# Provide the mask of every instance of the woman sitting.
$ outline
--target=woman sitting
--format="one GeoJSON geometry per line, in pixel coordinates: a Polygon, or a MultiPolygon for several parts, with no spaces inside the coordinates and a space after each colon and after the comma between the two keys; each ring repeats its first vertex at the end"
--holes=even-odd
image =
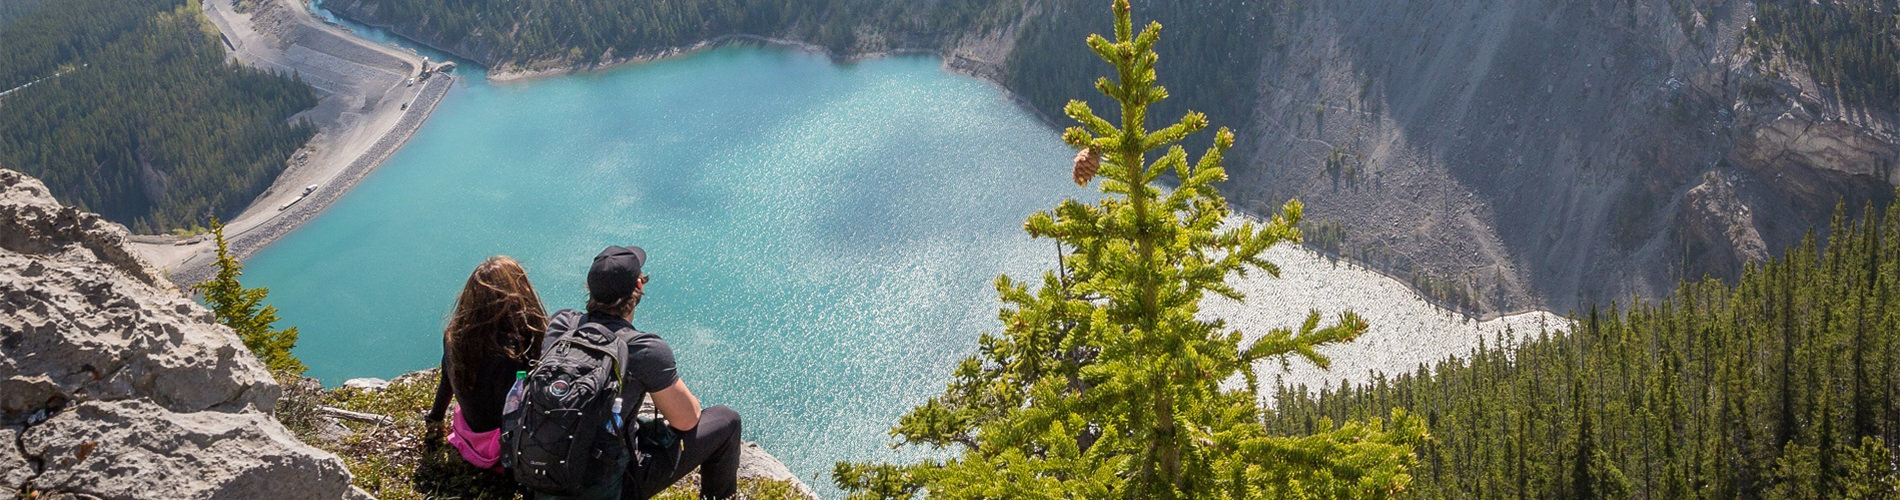
{"type": "Polygon", "coordinates": [[[503,473],[500,463],[500,429],[505,401],[519,371],[527,370],[536,358],[548,324],[547,316],[522,267],[510,257],[496,256],[486,260],[471,273],[461,293],[444,333],[444,355],[441,363],[440,382],[432,409],[426,417],[434,429],[441,421],[452,397],[458,407],[451,419],[448,440],[468,462],[481,469],[503,473]]]}

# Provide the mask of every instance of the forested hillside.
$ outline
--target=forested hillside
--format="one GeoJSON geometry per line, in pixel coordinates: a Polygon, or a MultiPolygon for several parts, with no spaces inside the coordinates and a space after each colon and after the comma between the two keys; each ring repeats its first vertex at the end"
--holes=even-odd
{"type": "Polygon", "coordinates": [[[26,15],[45,3],[48,0],[12,0],[0,4],[0,26],[3,26],[26,15]]]}
{"type": "Polygon", "coordinates": [[[1399,407],[1425,417],[1436,443],[1422,449],[1414,488],[1421,498],[1890,498],[1899,486],[1891,443],[1900,436],[1900,208],[1889,208],[1884,216],[1871,209],[1856,223],[1837,213],[1825,252],[1810,238],[1780,259],[1749,270],[1735,287],[1712,281],[1684,284],[1671,299],[1590,311],[1569,337],[1527,333],[1471,356],[1359,388],[1321,390],[1315,398],[1283,390],[1269,424],[1279,433],[1306,434],[1322,421],[1380,417],[1399,407]]]}
{"type": "Polygon", "coordinates": [[[207,214],[232,216],[266,188],[283,168],[286,158],[315,132],[312,126],[289,119],[317,102],[313,90],[293,76],[273,74],[227,62],[220,35],[203,18],[197,0],[62,0],[47,2],[0,27],[0,89],[12,89],[29,82],[38,82],[0,97],[0,164],[40,177],[61,200],[97,212],[143,233],[202,224],[207,214]]]}
{"type": "Polygon", "coordinates": [[[528,0],[495,4],[442,0],[330,0],[325,7],[356,14],[375,24],[399,24],[400,31],[424,34],[447,46],[484,47],[482,54],[465,54],[491,64],[522,63],[552,59],[572,63],[592,62],[610,51],[624,56],[654,49],[685,45],[723,34],[781,34],[844,51],[856,42],[855,26],[922,34],[950,34],[1014,19],[1018,12],[996,0],[950,0],[931,2],[892,2],[880,0],[808,0],[797,2],[774,0],[704,0],[653,2],[628,2],[613,0],[528,0]]]}
{"type": "MultiPolygon", "coordinates": [[[[930,2],[894,2],[882,0],[719,0],[656,2],[527,0],[500,5],[449,0],[327,0],[324,5],[350,18],[391,29],[502,70],[533,66],[583,66],[692,44],[724,35],[745,34],[789,39],[818,44],[840,56],[906,49],[948,52],[966,44],[1015,43],[999,68],[1005,84],[1045,116],[1058,117],[1071,96],[1097,96],[1092,81],[1108,67],[1077,41],[1110,20],[1100,1],[947,0],[930,2]]],[[[1204,111],[1216,120],[1242,121],[1250,115],[1254,98],[1250,87],[1271,30],[1266,21],[1269,3],[1250,0],[1213,0],[1201,2],[1143,3],[1137,23],[1164,19],[1170,27],[1168,43],[1158,47],[1172,77],[1166,83],[1174,98],[1156,107],[1156,117],[1178,117],[1190,109],[1204,111]]],[[[1111,109],[1098,97],[1089,98],[1098,109],[1111,109]]]]}
{"type": "Polygon", "coordinates": [[[1900,108],[1900,58],[1900,0],[1857,0],[1842,2],[1816,2],[1805,0],[1764,0],[1757,4],[1756,23],[1747,36],[1748,42],[1759,50],[1771,71],[1791,60],[1804,66],[1821,83],[1833,89],[1840,98],[1854,105],[1877,107],[1892,112],[1900,108]],[[1774,60],[1775,55],[1786,56],[1783,61],[1774,60]]]}

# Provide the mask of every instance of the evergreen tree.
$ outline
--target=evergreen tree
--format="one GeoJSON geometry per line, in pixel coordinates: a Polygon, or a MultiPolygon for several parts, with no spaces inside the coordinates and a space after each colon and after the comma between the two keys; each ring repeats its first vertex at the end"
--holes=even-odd
{"type": "Polygon", "coordinates": [[[298,332],[296,328],[277,329],[273,326],[278,320],[276,308],[264,303],[269,290],[263,287],[246,288],[237,280],[242,271],[242,264],[230,254],[222,223],[213,217],[210,224],[216,245],[216,275],[213,279],[193,286],[194,291],[201,292],[220,323],[229,327],[238,335],[246,347],[258,357],[272,373],[283,375],[301,375],[307,368],[291,352],[296,343],[298,332]]]}
{"type": "Polygon", "coordinates": [[[1582,381],[1576,380],[1572,392],[1579,428],[1574,454],[1571,491],[1567,497],[1579,500],[1595,500],[1609,498],[1625,498],[1629,489],[1629,481],[1617,467],[1606,451],[1598,447],[1598,438],[1593,434],[1591,408],[1587,403],[1582,381]]]}
{"type": "Polygon", "coordinates": [[[1058,272],[1044,272],[1039,289],[999,276],[1003,335],[983,335],[979,354],[961,362],[946,393],[912,410],[892,432],[903,444],[955,449],[955,458],[908,465],[839,463],[833,479],[857,498],[910,498],[921,492],[944,498],[1381,498],[1406,490],[1415,445],[1426,439],[1422,422],[1397,409],[1389,424],[1379,419],[1337,425],[1321,419],[1310,434],[1287,437],[1266,433],[1253,365],[1297,355],[1325,367],[1329,361],[1314,348],[1351,339],[1365,331],[1365,321],[1348,312],[1324,328],[1316,310],[1296,329],[1279,328],[1250,342],[1219,320],[1200,319],[1198,306],[1206,293],[1242,299],[1224,280],[1250,271],[1279,272],[1259,254],[1276,243],[1298,241],[1301,204],[1292,200],[1266,224],[1227,225],[1230,209],[1213,184],[1225,179],[1221,155],[1234,143],[1231,131],[1219,129],[1209,150],[1193,163],[1179,142],[1208,125],[1204,115],[1193,112],[1159,131],[1146,128],[1148,106],[1169,97],[1156,81],[1158,22],[1135,34],[1127,0],[1114,2],[1115,41],[1092,35],[1086,45],[1113,66],[1117,80],[1098,79],[1095,87],[1122,107],[1119,126],[1097,116],[1084,101],[1071,101],[1065,113],[1082,125],[1065,131],[1064,140],[1079,149],[1073,176],[1085,184],[1099,172],[1107,199],[1091,205],[1071,199],[1027,219],[1025,229],[1034,237],[1055,239],[1062,250],[1058,272]],[[1152,183],[1171,171],[1181,183],[1166,193],[1152,183]],[[1166,153],[1149,163],[1146,154],[1166,147],[1166,153]]]}
{"type": "Polygon", "coordinates": [[[1596,482],[1591,475],[1591,470],[1596,453],[1594,446],[1595,440],[1591,432],[1588,408],[1583,401],[1584,395],[1581,380],[1575,381],[1572,393],[1580,427],[1573,459],[1572,486],[1569,498],[1580,500],[1595,500],[1601,497],[1594,487],[1596,482]]]}

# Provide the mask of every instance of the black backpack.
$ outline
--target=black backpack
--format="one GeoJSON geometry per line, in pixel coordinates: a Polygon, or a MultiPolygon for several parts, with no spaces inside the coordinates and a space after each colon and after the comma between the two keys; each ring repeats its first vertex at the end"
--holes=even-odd
{"type": "Polygon", "coordinates": [[[559,337],[543,352],[540,360],[521,382],[523,393],[519,409],[504,416],[501,456],[517,482],[539,493],[567,496],[577,495],[609,481],[620,481],[620,461],[628,454],[624,427],[615,411],[616,401],[622,397],[624,362],[628,354],[628,337],[597,323],[585,322],[559,337]]]}

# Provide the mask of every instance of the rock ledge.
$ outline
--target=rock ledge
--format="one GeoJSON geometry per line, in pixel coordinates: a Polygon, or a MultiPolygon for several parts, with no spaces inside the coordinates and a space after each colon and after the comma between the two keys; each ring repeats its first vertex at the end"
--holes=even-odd
{"type": "Polygon", "coordinates": [[[365,498],[338,457],[301,443],[270,416],[282,392],[272,377],[229,328],[216,324],[213,315],[126,251],[126,229],[91,213],[58,204],[39,180],[0,168],[0,490],[110,499],[161,498],[165,499],[264,498],[303,499],[365,498]]]}

